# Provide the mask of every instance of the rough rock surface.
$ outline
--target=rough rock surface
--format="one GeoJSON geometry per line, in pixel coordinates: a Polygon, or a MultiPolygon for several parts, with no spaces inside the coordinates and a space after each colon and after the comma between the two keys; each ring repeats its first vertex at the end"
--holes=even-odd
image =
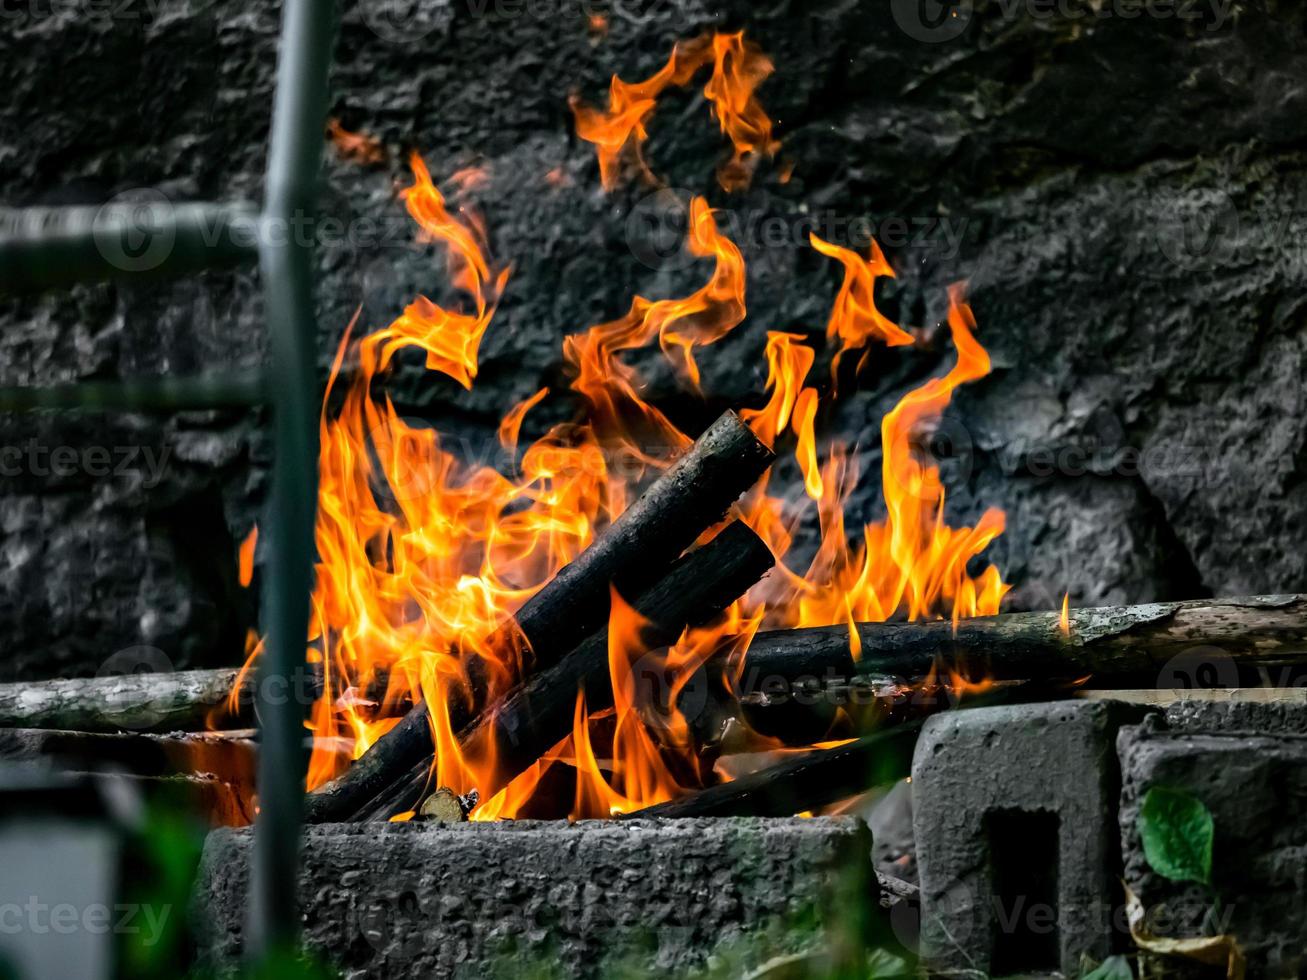
{"type": "MultiPolygon", "coordinates": [[[[818,941],[832,888],[841,873],[861,866],[870,873],[870,836],[864,823],[851,817],[806,820],[717,820],[472,824],[438,827],[410,825],[312,827],[307,832],[300,889],[306,944],[328,951],[347,977],[611,976],[620,963],[647,975],[670,975],[702,965],[709,955],[728,956],[745,945],[761,959],[818,941]]],[[[249,832],[216,831],[207,841],[194,908],[203,956],[213,965],[231,964],[239,955],[247,910],[249,832]]]]}
{"type": "Polygon", "coordinates": [[[1307,704],[1283,701],[1263,703],[1242,701],[1210,702],[1183,700],[1167,707],[1165,714],[1166,727],[1178,732],[1205,734],[1251,734],[1274,735],[1282,734],[1307,736],[1307,704]]]}
{"type": "MultiPolygon", "coordinates": [[[[1055,606],[1068,586],[1077,604],[1307,589],[1299,541],[1307,530],[1304,291],[1300,196],[1307,170],[1307,12],[1297,4],[1240,0],[1225,20],[1111,16],[1113,4],[1052,5],[1078,15],[1034,13],[1031,5],[978,2],[956,38],[934,42],[902,17],[912,5],[869,0],[667,0],[657,4],[345,1],[335,61],[333,111],[347,127],[379,136],[391,161],[371,169],[332,158],[326,174],[323,211],[347,224],[319,252],[323,364],[359,303],[365,328],[384,324],[419,290],[440,298],[444,268],[429,248],[415,247],[393,192],[408,148],[420,148],[438,180],[467,165],[484,165],[489,179],[467,197],[485,213],[494,255],[515,269],[471,394],[444,379],[406,369],[392,387],[405,409],[481,445],[506,407],[544,385],[566,387],[561,337],[624,312],[632,295],[675,296],[701,285],[706,271],[648,240],[671,199],[635,185],[604,194],[591,147],[574,137],[565,98],[574,89],[596,103],[614,71],[631,80],[653,72],[677,40],[709,27],[746,28],[778,65],[760,92],[796,169],[788,184],[764,164],[751,191],[728,197],[712,181],[723,143],[698,91],[670,95],[653,121],[647,159],[677,194],[706,193],[749,260],[749,321],[701,359],[706,402],[682,391],[654,357],[632,358],[648,370],[652,396],[687,428],[705,425],[723,404],[759,396],[766,373],[760,351],[769,328],[822,333],[839,277],[805,242],[809,219],[826,238],[861,247],[872,225],[901,276],[883,306],[905,322],[929,326],[942,318],[945,283],[966,276],[995,373],[961,394],[943,431],[955,520],[1001,506],[1009,529],[990,551],[1017,587],[1010,608],[1055,606]],[[595,6],[609,15],[606,34],[586,27],[595,6]]],[[[0,474],[0,616],[8,643],[0,678],[95,672],[118,649],[150,645],[179,667],[235,661],[252,612],[235,585],[235,554],[262,497],[267,452],[258,418],[206,413],[159,420],[0,417],[0,445],[168,447],[170,454],[157,483],[138,465],[124,475],[55,477],[28,463],[0,474]]],[[[142,186],[160,186],[172,199],[259,199],[278,25],[275,5],[153,0],[114,17],[44,3],[8,15],[0,46],[0,205],[97,203],[142,186]]],[[[256,366],[265,347],[256,275],[248,269],[164,286],[86,286],[61,295],[0,300],[0,385],[256,366]]],[[[859,393],[821,419],[825,430],[857,443],[866,481],[851,502],[850,524],[879,517],[879,419],[902,393],[952,362],[947,342],[917,351],[873,351],[859,393]]],[[[561,394],[529,419],[528,435],[577,407],[561,394]]]]}
{"type": "Polygon", "coordinates": [[[1201,885],[1173,882],[1154,872],[1144,854],[1138,828],[1139,811],[1148,788],[1158,786],[1186,791],[1201,800],[1213,815],[1214,831],[1213,887],[1228,922],[1222,921],[1221,931],[1234,933],[1247,958],[1250,976],[1297,977],[1304,966],[1303,936],[1307,930],[1307,911],[1302,900],[1307,869],[1307,736],[1168,732],[1147,724],[1122,730],[1118,738],[1123,784],[1119,815],[1126,882],[1144,906],[1155,934],[1173,937],[1201,936],[1212,900],[1201,885]]]}

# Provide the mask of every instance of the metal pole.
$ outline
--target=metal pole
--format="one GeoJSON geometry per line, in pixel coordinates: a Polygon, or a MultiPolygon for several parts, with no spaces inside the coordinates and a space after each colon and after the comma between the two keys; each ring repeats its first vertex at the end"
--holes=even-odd
{"type": "Polygon", "coordinates": [[[264,615],[268,639],[261,666],[257,700],[262,731],[258,775],[259,814],[256,820],[247,952],[255,959],[297,943],[299,920],[296,897],[306,761],[302,741],[306,705],[295,702],[288,679],[304,661],[311,589],[317,483],[317,433],[316,320],[314,312],[312,235],[303,231],[314,213],[327,106],[328,74],[335,33],[334,0],[284,0],[278,75],[272,122],[263,225],[259,248],[270,339],[269,392],[273,404],[275,452],[271,499],[265,523],[270,545],[264,615]]]}
{"type": "Polygon", "coordinates": [[[121,381],[86,382],[42,387],[0,387],[0,411],[11,412],[47,409],[75,409],[94,412],[112,412],[127,411],[165,413],[194,410],[249,408],[266,402],[266,386],[261,376],[227,374],[181,378],[133,379],[121,381]]]}
{"type": "Polygon", "coordinates": [[[134,204],[113,202],[100,207],[31,208],[16,210],[0,209],[0,292],[19,293],[64,288],[80,282],[104,279],[134,280],[176,278],[216,267],[250,261],[256,257],[260,218],[254,208],[239,204],[172,203],[157,192],[142,192],[142,200],[134,204]]]}

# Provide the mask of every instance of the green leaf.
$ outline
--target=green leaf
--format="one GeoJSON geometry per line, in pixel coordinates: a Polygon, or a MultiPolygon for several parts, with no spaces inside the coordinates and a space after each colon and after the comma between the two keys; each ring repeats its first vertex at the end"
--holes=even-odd
{"type": "Polygon", "coordinates": [[[1202,801],[1186,792],[1153,786],[1145,794],[1138,818],[1138,825],[1148,863],[1156,872],[1173,881],[1192,881],[1211,888],[1214,824],[1212,815],[1202,801]]]}
{"type": "Polygon", "coordinates": [[[1134,974],[1127,958],[1121,955],[1115,955],[1106,959],[1093,971],[1082,976],[1082,980],[1134,980],[1134,974]]]}

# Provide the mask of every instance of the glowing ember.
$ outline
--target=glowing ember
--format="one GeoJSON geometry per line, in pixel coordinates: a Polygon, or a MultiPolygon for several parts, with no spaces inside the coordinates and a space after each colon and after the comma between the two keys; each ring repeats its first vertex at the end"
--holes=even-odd
{"type": "MultiPolygon", "coordinates": [[[[477,377],[479,348],[510,280],[510,269],[491,260],[481,221],[464,209],[450,210],[421,159],[413,155],[413,183],[401,195],[422,239],[441,250],[449,282],[467,298],[459,310],[419,297],[393,322],[356,340],[347,328],[335,358],[321,419],[320,499],[309,658],[323,669],[324,690],[308,722],[317,742],[308,782],[314,787],[338,774],[337,738],[351,739],[355,759],[392,726],[399,707],[423,697],[430,708],[436,760],[431,784],[482,795],[473,820],[510,818],[524,811],[560,768],[570,770],[574,817],[608,817],[674,798],[728,776],[700,760],[679,700],[691,678],[713,656],[738,665],[758,628],[849,624],[854,656],[860,655],[855,622],[966,617],[996,613],[1008,587],[992,564],[974,578],[967,567],[1005,527],[1002,512],[989,510],[974,527],[949,527],[939,469],[920,459],[913,442],[941,416],[957,387],[984,377],[991,368],[960,286],[952,290],[948,321],[958,360],[949,372],[908,393],[881,422],[882,486],[886,516],[849,541],[843,510],[859,479],[855,448],[818,440],[822,387],[809,378],[818,356],[802,333],[768,333],[766,404],[741,414],[758,436],[773,446],[791,440],[804,491],[775,496],[767,477],[737,510],[784,562],[798,523],[815,508],[821,539],[801,574],[785,565],[709,627],[689,630],[670,649],[647,649],[641,616],[613,592],[607,654],[614,707],[593,713],[579,697],[572,732],[524,773],[500,773],[490,746],[457,742],[449,706],[470,698],[472,668],[494,697],[519,679],[522,650],[497,639],[515,612],[625,509],[649,473],[666,467],[692,440],[641,395],[643,381],[620,355],[656,343],[688,388],[699,391],[698,356],[746,319],[746,273],[743,252],[722,233],[706,200],[691,201],[687,249],[713,268],[704,286],[682,299],[634,299],[627,315],[563,339],[563,352],[588,412],[521,448],[524,419],[552,393],[546,388],[504,414],[498,434],[510,472],[468,464],[443,447],[439,432],[406,424],[377,385],[404,347],[424,352],[426,367],[471,388],[477,377]],[[664,676],[665,703],[648,704],[635,675],[653,668],[664,676]],[[388,686],[380,704],[360,696],[382,678],[388,686]]],[[[738,33],[678,43],[667,65],[644,83],[613,81],[607,111],[573,104],[579,134],[597,146],[604,185],[614,185],[627,152],[637,160],[658,95],[712,65],[705,93],[735,153],[718,177],[727,188],[742,186],[756,157],[776,152],[771,125],[754,95],[773,65],[738,33]]],[[[845,354],[875,343],[906,347],[913,336],[876,309],[875,283],[894,274],[876,244],[867,259],[813,237],[813,248],[843,264],[844,276],[826,328],[834,373],[845,354]]],[[[485,173],[467,170],[449,178],[463,192],[476,191],[485,173]]],[[[254,536],[241,549],[241,581],[250,579],[254,536]]],[[[968,692],[985,687],[957,675],[954,686],[968,692]]]]}

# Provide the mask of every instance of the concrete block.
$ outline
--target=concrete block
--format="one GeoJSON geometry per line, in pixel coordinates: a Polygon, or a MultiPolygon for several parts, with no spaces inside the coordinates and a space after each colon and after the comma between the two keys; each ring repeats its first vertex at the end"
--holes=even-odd
{"type": "Polygon", "coordinates": [[[1287,697],[1283,700],[1250,701],[1246,700],[1211,701],[1195,699],[1183,699],[1167,707],[1165,714],[1166,727],[1172,730],[1196,733],[1221,734],[1243,733],[1267,735],[1307,735],[1307,704],[1287,697]]]}
{"type": "Polygon", "coordinates": [[[969,970],[997,976],[1060,970],[1071,976],[1080,976],[1083,955],[1097,961],[1112,952],[1119,939],[1111,920],[1121,905],[1115,811],[1120,787],[1114,741],[1119,726],[1138,722],[1149,709],[1111,702],[1061,702],[1048,704],[1004,706],[947,713],[928,720],[918,745],[913,766],[914,825],[921,890],[921,950],[929,965],[940,970],[969,970]]]}
{"type": "Polygon", "coordinates": [[[1214,911],[1213,926],[1235,934],[1248,959],[1250,977],[1298,977],[1307,967],[1307,754],[1307,735],[1218,734],[1165,730],[1158,724],[1122,729],[1118,742],[1124,778],[1119,812],[1125,879],[1147,910],[1151,931],[1164,936],[1203,936],[1204,918],[1214,911]],[[1213,814],[1215,832],[1213,884],[1221,906],[1215,911],[1208,893],[1200,885],[1175,883],[1153,872],[1146,859],[1137,829],[1138,812],[1145,793],[1153,786],[1184,790],[1199,798],[1213,814]]]}
{"type": "MultiPolygon", "coordinates": [[[[815,819],[736,819],[563,823],[526,822],[438,827],[400,824],[319,826],[307,830],[300,892],[306,943],[324,952],[350,978],[442,977],[611,976],[630,966],[643,976],[703,968],[711,956],[743,955],[750,963],[823,945],[836,916],[852,913],[834,900],[833,888],[847,872],[870,875],[871,834],[860,820],[844,817],[815,819]]],[[[251,837],[247,831],[218,830],[207,841],[195,903],[203,962],[220,969],[237,961],[243,944],[251,837]]]]}

